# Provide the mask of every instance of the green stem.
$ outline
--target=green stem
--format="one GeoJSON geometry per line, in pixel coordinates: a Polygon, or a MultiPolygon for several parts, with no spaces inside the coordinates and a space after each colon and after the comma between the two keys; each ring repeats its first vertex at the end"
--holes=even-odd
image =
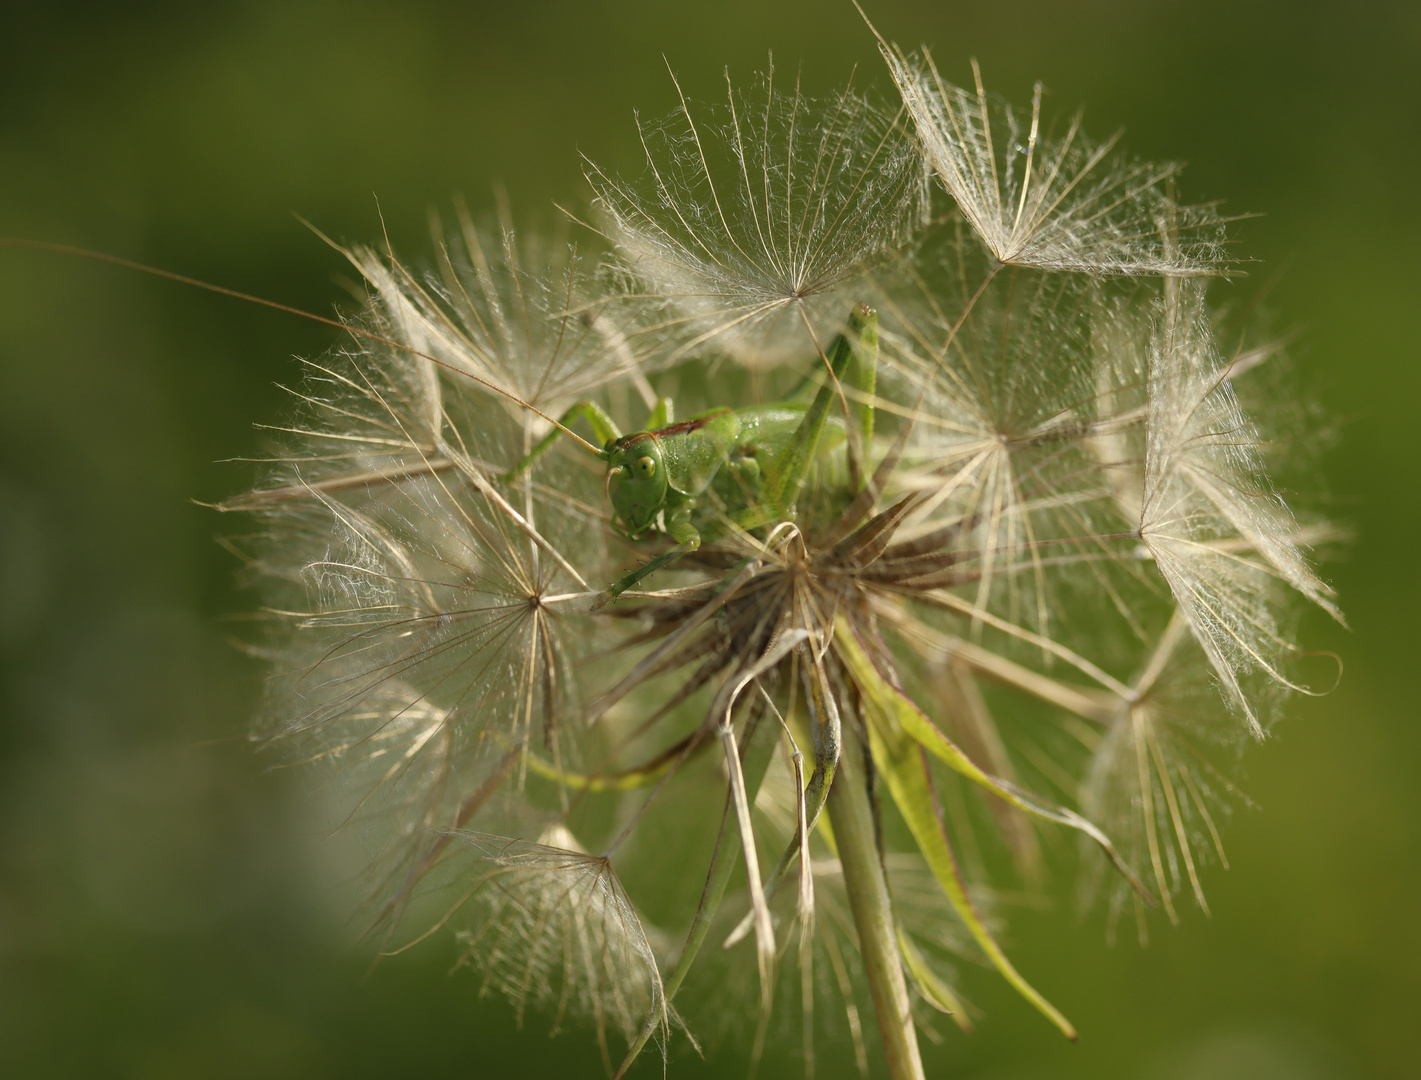
{"type": "Polygon", "coordinates": [[[846,730],[839,765],[826,805],[836,840],[846,889],[859,938],[861,954],[871,992],[890,1077],[894,1080],[924,1080],[905,978],[900,961],[893,913],[876,837],[875,820],[867,789],[864,753],[860,739],[846,730]]]}

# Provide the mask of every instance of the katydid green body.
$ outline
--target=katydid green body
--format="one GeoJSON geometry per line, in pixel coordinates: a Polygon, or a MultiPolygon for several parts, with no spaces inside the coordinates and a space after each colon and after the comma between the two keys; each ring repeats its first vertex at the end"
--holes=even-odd
{"type": "Polygon", "coordinates": [[[863,460],[873,429],[873,406],[878,344],[876,312],[862,304],[850,313],[845,333],[836,336],[824,357],[831,373],[809,403],[788,402],[744,409],[716,408],[674,423],[670,399],[661,399],[647,419],[647,429],[623,436],[600,405],[583,401],[569,408],[554,429],[507,474],[515,479],[554,444],[565,426],[582,417],[603,447],[598,455],[606,462],[614,528],[632,540],[662,531],[675,543],[672,548],[624,576],[601,594],[593,608],[601,607],[654,572],[699,548],[705,534],[722,532],[725,519],[747,531],[794,517],[795,502],[813,464],[850,436],[850,483],[860,488],[863,460]],[[846,402],[849,424],[830,414],[836,397],[846,402]]]}

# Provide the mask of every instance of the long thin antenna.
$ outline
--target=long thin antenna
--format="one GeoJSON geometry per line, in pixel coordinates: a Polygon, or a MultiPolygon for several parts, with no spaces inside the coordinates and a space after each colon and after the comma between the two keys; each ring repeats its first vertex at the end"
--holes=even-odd
{"type": "Polygon", "coordinates": [[[441,366],[462,377],[475,382],[543,418],[600,458],[603,454],[599,449],[567,427],[529,403],[491,382],[444,361],[378,334],[336,319],[322,316],[285,304],[130,260],[119,256],[63,244],[19,238],[0,237],[0,246],[25,248],[85,258],[141,272],[314,321],[391,347],[441,366]]]}

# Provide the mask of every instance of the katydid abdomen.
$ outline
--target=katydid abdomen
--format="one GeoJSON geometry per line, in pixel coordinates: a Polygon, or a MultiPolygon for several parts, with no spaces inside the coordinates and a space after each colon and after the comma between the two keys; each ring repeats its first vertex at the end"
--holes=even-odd
{"type": "MultiPolygon", "coordinates": [[[[772,494],[785,453],[803,424],[808,405],[793,403],[778,403],[739,410],[740,430],[725,467],[714,479],[711,489],[719,499],[724,512],[743,527],[750,528],[789,516],[793,508],[773,499],[772,494]]],[[[845,442],[845,425],[839,417],[827,417],[815,455],[815,465],[819,464],[845,442]]]]}

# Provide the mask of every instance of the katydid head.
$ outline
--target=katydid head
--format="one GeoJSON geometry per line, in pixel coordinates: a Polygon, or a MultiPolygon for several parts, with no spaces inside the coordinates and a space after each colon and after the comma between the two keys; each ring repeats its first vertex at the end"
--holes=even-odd
{"type": "Polygon", "coordinates": [[[668,478],[660,445],[655,435],[647,432],[640,432],[609,441],[603,452],[608,464],[608,487],[615,515],[630,535],[634,536],[651,528],[666,501],[668,493],[668,478]]]}

